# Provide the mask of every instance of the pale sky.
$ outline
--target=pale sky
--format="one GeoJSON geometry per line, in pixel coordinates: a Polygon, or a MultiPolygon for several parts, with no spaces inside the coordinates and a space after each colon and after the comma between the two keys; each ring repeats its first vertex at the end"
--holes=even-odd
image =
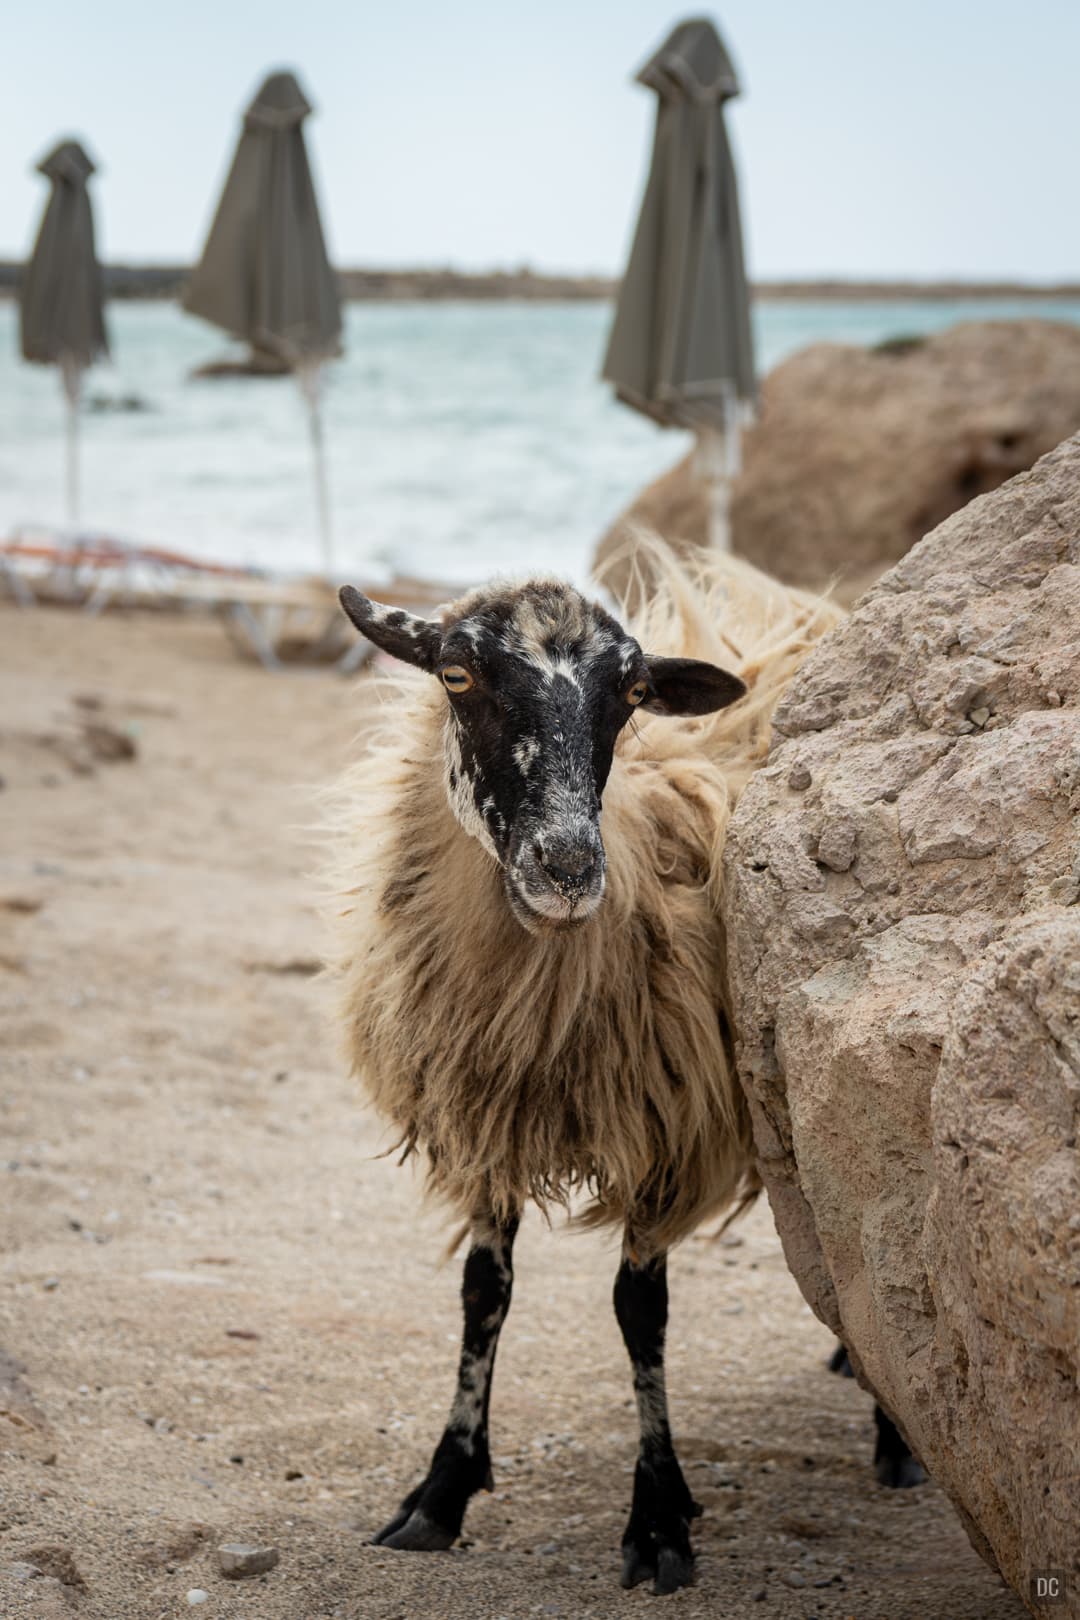
{"type": "MultiPolygon", "coordinates": [[[[547,0],[527,8],[500,0],[416,0],[410,5],[330,0],[191,0],[182,8],[131,0],[54,0],[12,8],[6,24],[0,183],[0,256],[21,257],[32,242],[46,187],[32,165],[60,135],[77,134],[102,168],[93,185],[103,257],[140,262],[189,260],[198,254],[237,134],[240,113],[268,69],[293,66],[317,110],[306,126],[332,254],[338,264],[496,266],[611,272],[622,265],[644,178],[655,103],[632,74],[683,13],[663,0],[547,0]]],[[[729,110],[753,272],[759,275],[938,276],[1080,279],[1080,0],[910,0],[886,6],[865,0],[728,0],[713,14],[734,58],[746,92],[729,110]]]]}

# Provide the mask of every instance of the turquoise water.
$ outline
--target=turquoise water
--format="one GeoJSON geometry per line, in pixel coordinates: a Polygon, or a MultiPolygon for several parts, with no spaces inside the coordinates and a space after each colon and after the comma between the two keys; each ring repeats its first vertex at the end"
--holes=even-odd
{"type": "MultiPolygon", "coordinates": [[[[596,537],[638,488],[675,460],[687,442],[616,404],[597,377],[611,312],[604,304],[360,304],[348,308],[345,358],[328,369],[324,406],[338,574],[371,577],[398,570],[453,580],[541,565],[582,577],[596,537]]],[[[205,557],[295,571],[319,566],[306,411],[292,380],[192,382],[191,368],[228,350],[224,339],[171,304],[111,305],[112,362],[90,373],[88,394],[138,394],[151,408],[142,414],[90,413],[81,418],[84,526],[121,538],[179,547],[205,557]]],[[[18,362],[16,308],[0,303],[0,536],[19,524],[61,525],[63,518],[63,410],[56,373],[18,362]]],[[[936,331],[959,320],[1038,316],[1080,323],[1080,300],[762,304],[755,311],[759,366],[763,372],[797,348],[821,340],[872,343],[889,336],[936,331]]]]}

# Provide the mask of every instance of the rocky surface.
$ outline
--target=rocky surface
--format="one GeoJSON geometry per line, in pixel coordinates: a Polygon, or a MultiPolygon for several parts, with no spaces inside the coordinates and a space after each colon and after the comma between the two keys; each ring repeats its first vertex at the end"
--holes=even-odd
{"type": "MultiPolygon", "coordinates": [[[[991,491],[1080,428],[1080,327],[1031,320],[965,323],[926,339],[899,340],[874,348],[821,343],[796,354],[776,367],[763,383],[761,420],[746,437],[744,470],[735,487],[732,514],[735,550],[788,582],[820,588],[836,581],[849,601],[933,527],[979,494],[991,491]]],[[[706,533],[706,495],[688,457],[644,490],[599,544],[598,563],[625,543],[628,523],[644,523],[672,540],[703,545],[706,533]]]]}
{"type": "Polygon", "coordinates": [[[1067,1613],[1080,1614],[1080,1152],[1080,436],[998,491],[949,519],[885,577],[810,659],[777,714],[774,753],[743,795],[727,841],[727,915],[742,1078],[751,1105],[761,1165],[789,1262],[813,1310],[849,1344],[855,1363],[958,1507],[976,1544],[1024,1598],[1038,1569],[1068,1569],[1074,1588],[1067,1613]]]}

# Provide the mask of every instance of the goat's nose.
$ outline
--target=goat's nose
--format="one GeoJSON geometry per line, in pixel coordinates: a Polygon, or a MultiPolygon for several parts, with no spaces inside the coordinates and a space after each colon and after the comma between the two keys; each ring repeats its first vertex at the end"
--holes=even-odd
{"type": "Polygon", "coordinates": [[[586,888],[594,875],[598,860],[598,849],[592,841],[558,839],[547,843],[538,841],[534,847],[538,859],[549,878],[555,883],[563,887],[586,888]]]}

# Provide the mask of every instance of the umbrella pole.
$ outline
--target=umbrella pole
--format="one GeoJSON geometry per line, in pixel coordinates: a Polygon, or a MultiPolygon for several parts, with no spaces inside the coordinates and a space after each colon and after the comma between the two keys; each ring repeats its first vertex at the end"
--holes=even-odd
{"type": "Polygon", "coordinates": [[[333,574],[333,555],[329,493],[320,400],[321,367],[317,361],[305,361],[298,367],[297,374],[300,387],[308,406],[310,435],[312,445],[317,511],[325,574],[330,578],[333,574]]]}
{"type": "Polygon", "coordinates": [[[741,437],[738,403],[732,393],[724,399],[723,426],[719,428],[711,426],[699,430],[697,445],[697,460],[699,475],[705,484],[707,504],[707,538],[710,549],[724,553],[732,552],[731,509],[732,487],[741,467],[741,437]]]}
{"type": "Polygon", "coordinates": [[[73,355],[66,353],[61,356],[60,365],[62,383],[67,405],[66,458],[66,504],[68,525],[73,528],[77,526],[79,515],[79,423],[78,417],[81,387],[81,368],[73,355]]]}

